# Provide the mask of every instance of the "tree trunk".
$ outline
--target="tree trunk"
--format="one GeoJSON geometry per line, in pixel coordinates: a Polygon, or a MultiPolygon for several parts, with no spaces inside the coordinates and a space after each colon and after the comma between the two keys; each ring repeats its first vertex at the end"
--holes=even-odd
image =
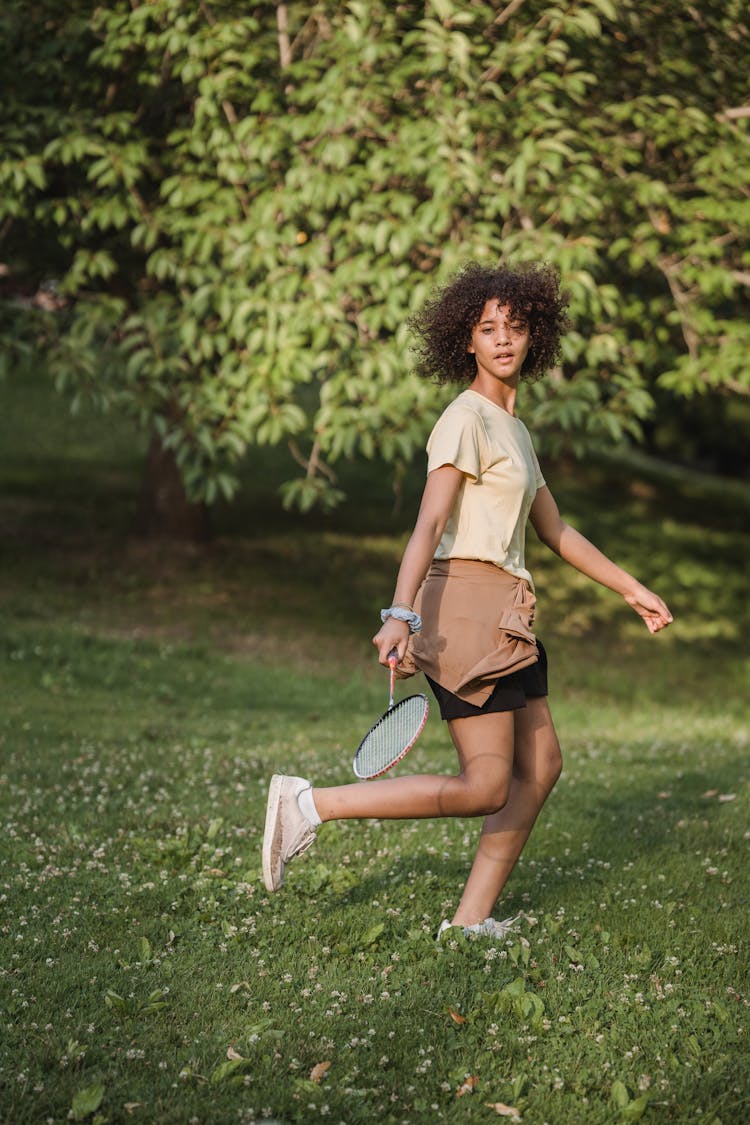
{"type": "Polygon", "coordinates": [[[196,542],[206,542],[210,537],[210,522],[207,504],[191,502],[186,494],[183,482],[172,451],[164,448],[158,436],[153,435],[147,455],[136,520],[137,531],[143,535],[168,537],[196,542]]]}

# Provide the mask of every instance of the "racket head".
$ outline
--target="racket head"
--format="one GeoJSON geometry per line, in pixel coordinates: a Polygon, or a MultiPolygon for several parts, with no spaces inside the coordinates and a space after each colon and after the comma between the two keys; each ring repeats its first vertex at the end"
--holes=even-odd
{"type": "Polygon", "coordinates": [[[353,771],[359,779],[372,779],[386,772],[402,759],[414,744],[425,725],[429,711],[428,699],[423,693],[406,697],[387,710],[370,729],[361,741],[353,761],[353,771]]]}

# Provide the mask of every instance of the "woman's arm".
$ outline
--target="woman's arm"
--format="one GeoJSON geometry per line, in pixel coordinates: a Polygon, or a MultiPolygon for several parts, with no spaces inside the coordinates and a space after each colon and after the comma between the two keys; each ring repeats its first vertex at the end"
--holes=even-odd
{"type": "MultiPolygon", "coordinates": [[[[403,555],[391,604],[412,606],[418,590],[429,568],[463,480],[463,473],[454,466],[446,464],[432,471],[428,475],[416,523],[403,555]]],[[[378,650],[380,663],[387,665],[389,652],[396,646],[399,661],[403,659],[409,636],[409,629],[406,623],[389,617],[372,640],[378,650]]]]}
{"type": "Polygon", "coordinates": [[[541,541],[563,559],[585,575],[620,594],[629,605],[641,616],[650,632],[655,633],[672,622],[672,615],[663,600],[614,563],[589,541],[561,518],[557,505],[548,487],[544,486],[538,490],[530,511],[530,520],[541,541]]]}

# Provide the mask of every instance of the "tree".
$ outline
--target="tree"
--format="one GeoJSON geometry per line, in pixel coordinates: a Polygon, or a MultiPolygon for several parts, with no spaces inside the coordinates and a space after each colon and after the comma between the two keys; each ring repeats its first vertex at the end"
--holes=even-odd
{"type": "Polygon", "coordinates": [[[442,403],[441,392],[410,375],[406,319],[434,285],[466,260],[547,258],[562,270],[574,322],[560,371],[530,391],[525,408],[542,439],[576,449],[638,435],[657,381],[677,393],[749,393],[747,300],[750,211],[749,109],[743,80],[750,39],[740,0],[709,0],[698,9],[664,0],[645,6],[633,0],[513,0],[509,3],[385,2],[241,4],[235,0],[117,0],[110,4],[40,0],[31,6],[10,0],[0,18],[5,46],[0,218],[5,257],[20,285],[55,278],[68,305],[39,324],[58,385],[135,415],[153,435],[149,496],[159,497],[159,476],[177,470],[191,500],[210,502],[236,488],[234,469],[249,444],[286,442],[305,474],[284,486],[284,502],[305,507],[339,500],[333,464],[357,452],[398,465],[420,446],[442,403]]]}

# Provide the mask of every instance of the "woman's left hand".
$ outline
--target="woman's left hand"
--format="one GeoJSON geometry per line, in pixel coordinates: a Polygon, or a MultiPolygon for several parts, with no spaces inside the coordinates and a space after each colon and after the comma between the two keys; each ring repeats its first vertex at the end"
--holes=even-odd
{"type": "Polygon", "coordinates": [[[650,632],[655,633],[672,623],[673,617],[666,604],[661,598],[643,585],[638,583],[633,591],[623,595],[626,602],[641,616],[650,632]]]}

